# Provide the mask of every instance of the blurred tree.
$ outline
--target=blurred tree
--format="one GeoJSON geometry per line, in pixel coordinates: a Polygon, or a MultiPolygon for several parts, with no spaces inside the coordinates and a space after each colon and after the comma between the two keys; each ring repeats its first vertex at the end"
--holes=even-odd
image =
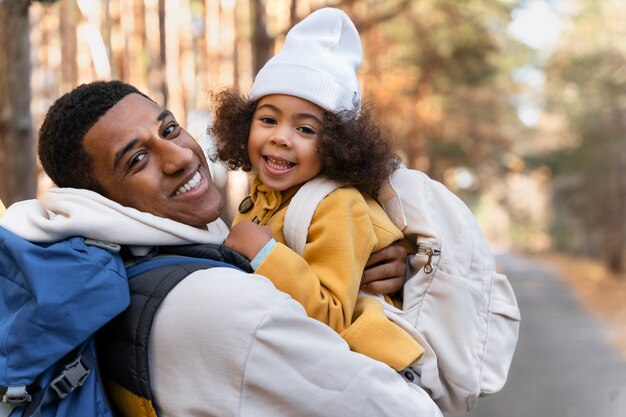
{"type": "Polygon", "coordinates": [[[622,23],[626,11],[623,6],[611,1],[586,3],[571,30],[565,34],[566,39],[550,61],[548,67],[548,94],[547,111],[562,114],[567,121],[573,140],[568,146],[546,158],[554,173],[554,202],[560,217],[555,220],[555,232],[562,234],[557,241],[564,248],[603,258],[607,267],[616,272],[626,270],[626,117],[626,50],[623,45],[624,31],[622,23]]]}
{"type": "MultiPolygon", "coordinates": [[[[32,22],[35,77],[33,106],[38,123],[50,102],[75,84],[97,78],[117,78],[136,84],[156,100],[170,108],[184,122],[190,109],[208,110],[207,91],[226,85],[247,88],[255,73],[275,51],[289,27],[315,9],[326,5],[343,8],[351,15],[362,35],[366,58],[361,70],[365,98],[373,102],[382,127],[394,140],[409,165],[423,170],[440,180],[456,168],[463,168],[478,178],[496,177],[501,168],[500,154],[508,149],[521,130],[510,95],[516,91],[509,72],[525,58],[522,47],[507,40],[506,27],[510,19],[510,11],[519,1],[455,0],[238,0],[62,0],[58,6],[31,8],[37,19],[32,22]],[[97,52],[93,42],[99,42],[101,47],[97,52]]],[[[28,40],[27,25],[22,36],[12,29],[10,38],[28,40]]],[[[34,153],[18,152],[34,165],[34,153]]],[[[8,3],[28,5],[29,1],[0,2],[6,11],[8,3]]],[[[8,159],[19,151],[10,150],[2,153],[8,159]]],[[[9,37],[6,24],[2,36],[9,37]]],[[[10,176],[22,180],[29,176],[10,176]]],[[[11,25],[17,21],[7,18],[11,25]]]]}
{"type": "MultiPolygon", "coordinates": [[[[410,166],[418,168],[441,180],[449,169],[465,167],[486,182],[502,169],[501,158],[524,129],[517,116],[515,105],[510,98],[517,88],[511,78],[511,70],[529,58],[528,49],[510,39],[505,30],[517,1],[495,2],[484,0],[469,0],[462,2],[451,0],[342,0],[331,4],[347,11],[354,21],[362,37],[366,56],[361,70],[365,98],[373,103],[382,128],[392,138],[410,166]]],[[[251,1],[253,74],[269,59],[278,39],[284,36],[293,22],[300,19],[293,17],[305,1],[292,0],[289,8],[290,25],[279,30],[267,30],[274,23],[268,15],[267,1],[251,1]]],[[[305,9],[300,18],[310,11],[305,9]]]]}
{"type": "Polygon", "coordinates": [[[61,55],[61,78],[61,91],[68,91],[76,85],[78,81],[78,67],[76,58],[77,54],[77,25],[79,10],[75,1],[60,1],[60,13],[64,18],[60,19],[61,55]]]}
{"type": "Polygon", "coordinates": [[[165,63],[165,36],[164,25],[165,17],[164,13],[165,5],[165,0],[145,0],[144,16],[145,38],[145,53],[147,57],[146,70],[146,74],[149,94],[157,103],[167,103],[168,91],[164,73],[165,63]]]}
{"type": "Polygon", "coordinates": [[[253,74],[257,73],[273,54],[274,38],[268,34],[267,25],[267,19],[266,0],[250,0],[251,28],[252,67],[253,74]]]}
{"type": "Polygon", "coordinates": [[[30,33],[28,10],[31,0],[0,1],[0,35],[3,52],[0,57],[0,198],[7,206],[19,200],[35,197],[36,190],[35,142],[30,107],[31,94],[30,81],[31,70],[29,37],[30,33]]]}
{"type": "Polygon", "coordinates": [[[365,78],[367,96],[374,102],[385,132],[390,133],[410,166],[423,170],[436,179],[442,180],[448,170],[464,167],[478,177],[488,179],[501,169],[501,154],[510,148],[516,136],[522,129],[513,104],[509,98],[517,89],[510,77],[511,70],[527,58],[526,49],[508,38],[506,27],[510,19],[510,12],[517,2],[495,2],[480,0],[457,1],[449,0],[422,0],[410,3],[396,18],[377,27],[365,35],[367,59],[365,78]]]}

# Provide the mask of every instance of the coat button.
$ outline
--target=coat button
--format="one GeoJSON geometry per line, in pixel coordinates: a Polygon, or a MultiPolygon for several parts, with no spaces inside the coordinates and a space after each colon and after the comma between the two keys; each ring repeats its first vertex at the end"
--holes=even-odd
{"type": "Polygon", "coordinates": [[[240,204],[238,210],[241,214],[244,214],[248,212],[253,208],[254,204],[251,197],[247,196],[240,204]]]}

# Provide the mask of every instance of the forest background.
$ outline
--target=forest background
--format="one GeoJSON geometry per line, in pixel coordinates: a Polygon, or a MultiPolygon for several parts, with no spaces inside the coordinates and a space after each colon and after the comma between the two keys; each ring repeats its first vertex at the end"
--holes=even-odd
{"type": "MultiPolygon", "coordinates": [[[[193,135],[210,145],[205,130],[210,121],[210,92],[231,85],[246,92],[259,68],[280,48],[287,30],[313,10],[325,6],[342,7],[353,19],[363,38],[365,61],[360,70],[364,98],[372,103],[383,131],[393,140],[405,163],[446,184],[472,208],[495,247],[529,251],[556,250],[601,261],[610,271],[623,272],[626,267],[626,43],[626,3],[621,0],[338,0],[0,0],[0,151],[0,198],[6,205],[44,192],[51,184],[36,160],[36,133],[47,108],[58,97],[78,84],[98,79],[121,79],[134,85],[171,110],[193,135]],[[540,3],[550,8],[559,37],[545,48],[530,44],[512,32],[515,17],[540,3]]],[[[214,164],[212,173],[228,200],[226,222],[247,190],[248,177],[214,164]]],[[[546,22],[538,21],[524,30],[531,35],[544,33],[546,22]]]]}

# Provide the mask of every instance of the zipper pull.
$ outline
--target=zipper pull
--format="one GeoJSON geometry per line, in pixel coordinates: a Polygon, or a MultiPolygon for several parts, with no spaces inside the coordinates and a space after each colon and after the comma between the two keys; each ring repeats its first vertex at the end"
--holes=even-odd
{"type": "Polygon", "coordinates": [[[432,260],[433,256],[439,256],[440,254],[440,250],[436,249],[431,248],[433,247],[423,245],[419,245],[418,248],[418,253],[422,253],[427,255],[428,257],[427,261],[423,268],[425,273],[428,274],[432,273],[433,269],[433,267],[432,260]]]}

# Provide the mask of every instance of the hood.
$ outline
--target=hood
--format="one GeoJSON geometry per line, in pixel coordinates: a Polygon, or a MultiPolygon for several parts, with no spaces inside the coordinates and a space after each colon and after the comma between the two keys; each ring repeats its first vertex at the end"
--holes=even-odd
{"type": "Polygon", "coordinates": [[[27,200],[11,205],[0,219],[0,226],[23,238],[32,242],[53,242],[73,236],[81,236],[92,239],[132,246],[176,245],[198,243],[222,243],[228,234],[228,228],[220,218],[208,225],[207,231],[121,205],[97,193],[88,190],[69,188],[52,188],[45,195],[42,201],[36,200],[27,200]]]}

